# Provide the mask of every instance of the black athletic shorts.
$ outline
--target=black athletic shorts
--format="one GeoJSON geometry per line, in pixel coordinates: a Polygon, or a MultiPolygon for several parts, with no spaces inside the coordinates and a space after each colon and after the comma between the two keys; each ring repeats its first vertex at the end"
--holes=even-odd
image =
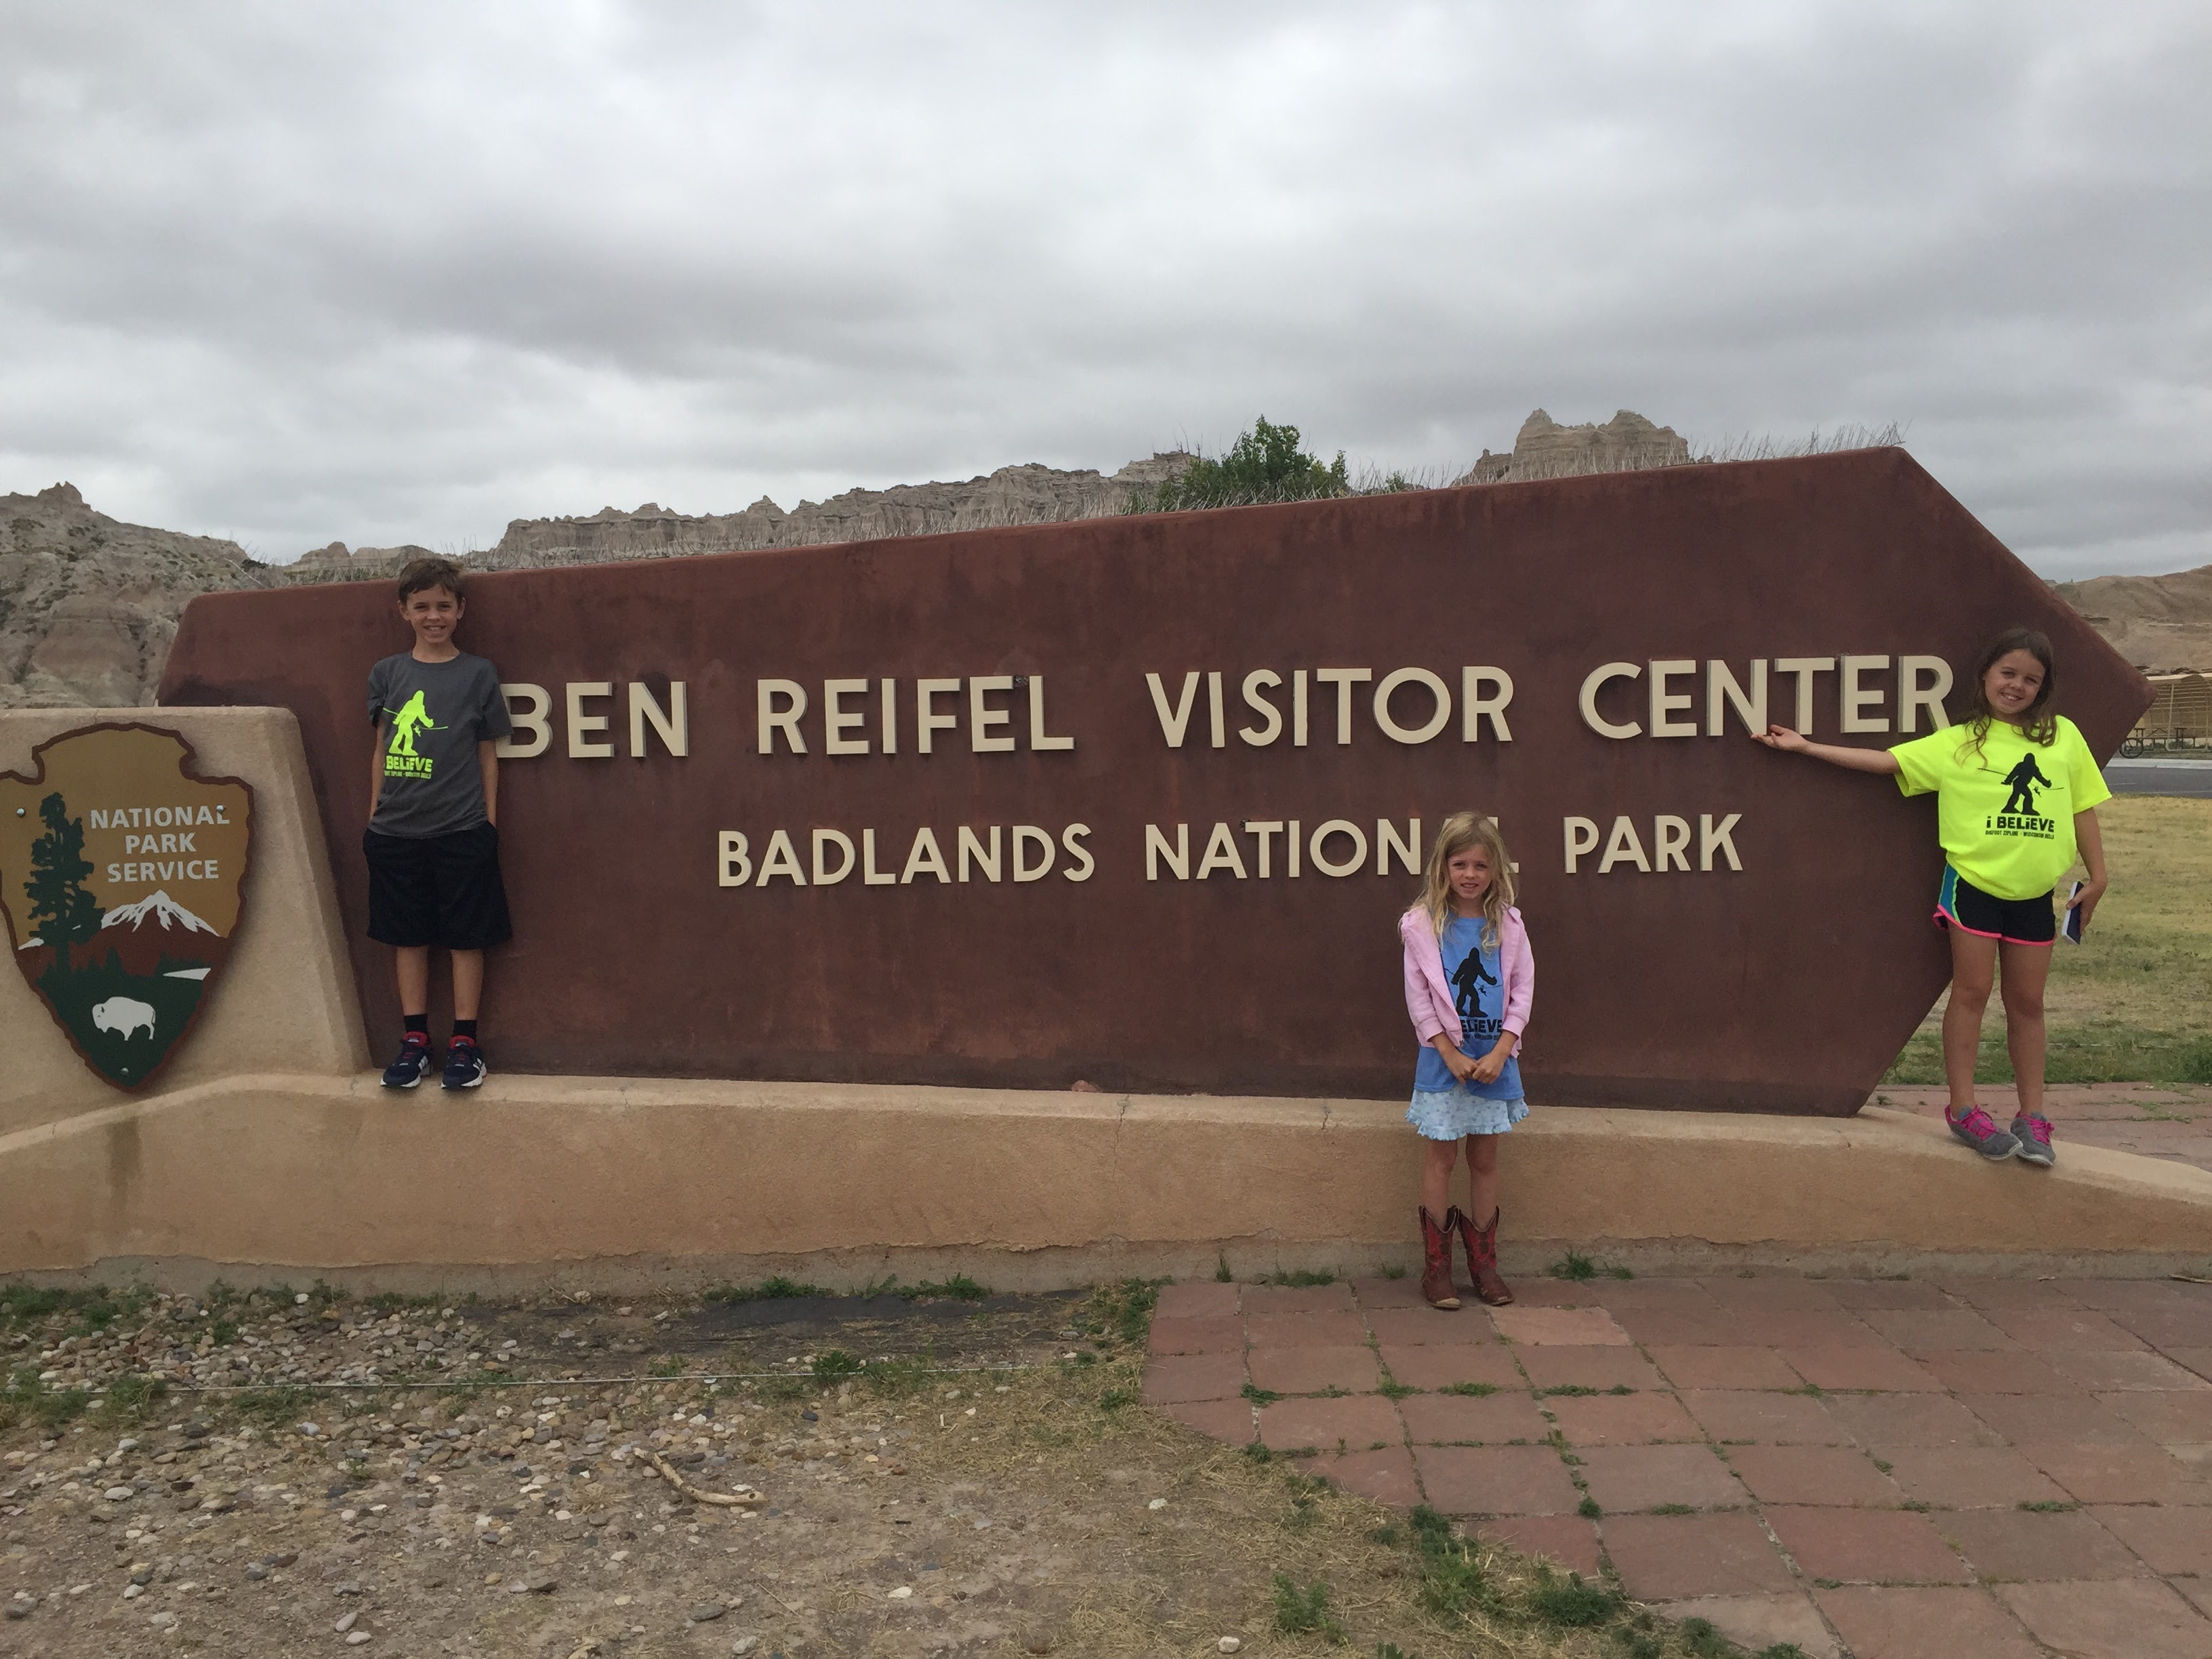
{"type": "Polygon", "coordinates": [[[423,838],[394,836],[370,830],[364,832],[363,847],[369,873],[369,938],[398,948],[437,945],[453,950],[475,950],[501,943],[513,937],[508,908],[499,868],[497,830],[489,821],[468,830],[423,838]]]}
{"type": "Polygon", "coordinates": [[[2055,906],[2050,892],[2033,899],[2015,901],[1999,898],[1972,884],[1947,864],[1944,870],[1935,919],[1938,926],[2009,943],[2036,945],[2052,945],[2057,933],[2055,906]]]}

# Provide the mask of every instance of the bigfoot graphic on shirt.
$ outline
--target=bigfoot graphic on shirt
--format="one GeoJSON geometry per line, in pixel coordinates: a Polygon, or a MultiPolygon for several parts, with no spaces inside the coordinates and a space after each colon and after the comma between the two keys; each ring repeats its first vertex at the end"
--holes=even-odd
{"type": "Polygon", "coordinates": [[[1468,952],[1449,980],[1456,993],[1455,1007],[1463,1018],[1481,1018],[1480,985],[1486,983],[1495,987],[1498,980],[1485,966],[1481,952],[1477,949],[1468,952]]]}
{"type": "Polygon", "coordinates": [[[2051,781],[2043,775],[2033,754],[2023,757],[2005,776],[2002,781],[2011,792],[2002,810],[2004,815],[2036,815],[2036,802],[2033,791],[2038,787],[2051,787],[2051,781]]]}
{"type": "Polygon", "coordinates": [[[2000,781],[2009,792],[2000,811],[1990,816],[1984,827],[1987,833],[2046,840],[2054,838],[2057,828],[2056,818],[2038,812],[2037,791],[2053,788],[2053,781],[2043,774],[2033,754],[2024,754],[2000,781]]]}
{"type": "Polygon", "coordinates": [[[399,709],[384,711],[392,714],[391,741],[384,766],[387,776],[419,776],[427,778],[434,775],[434,763],[431,757],[419,755],[414,741],[417,730],[439,730],[441,726],[428,713],[424,691],[417,689],[399,709]]]}
{"type": "Polygon", "coordinates": [[[1455,918],[1440,943],[1448,982],[1455,988],[1455,1006],[1461,1017],[1461,1048],[1463,1053],[1481,1054],[1494,1046],[1503,1031],[1501,1005],[1485,1012],[1481,988],[1498,986],[1498,945],[1482,943],[1483,923],[1478,919],[1455,918]]]}

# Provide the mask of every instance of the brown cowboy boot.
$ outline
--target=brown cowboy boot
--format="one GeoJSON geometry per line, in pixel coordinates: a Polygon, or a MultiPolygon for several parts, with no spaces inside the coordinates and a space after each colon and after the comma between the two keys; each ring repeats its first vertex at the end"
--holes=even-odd
{"type": "Polygon", "coordinates": [[[1434,1308],[1455,1311],[1460,1304],[1452,1277],[1450,1238],[1453,1226],[1463,1220],[1455,1206],[1449,1210],[1445,1222],[1440,1226],[1423,1206],[1419,1209],[1424,1249],[1424,1268],[1420,1287],[1425,1298],[1434,1308]]]}
{"type": "Polygon", "coordinates": [[[1475,1292],[1481,1301],[1490,1306],[1510,1305],[1516,1298],[1497,1270],[1497,1234],[1502,1218],[1502,1209],[1495,1212],[1487,1228],[1476,1228],[1471,1218],[1455,1210],[1451,1212],[1456,1219],[1460,1236],[1466,1251],[1475,1292]]]}

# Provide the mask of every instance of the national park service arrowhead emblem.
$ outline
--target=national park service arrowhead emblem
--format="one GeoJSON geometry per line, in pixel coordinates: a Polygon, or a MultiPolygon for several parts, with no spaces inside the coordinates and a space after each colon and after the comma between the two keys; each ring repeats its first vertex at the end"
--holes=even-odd
{"type": "Polygon", "coordinates": [[[59,735],[34,750],[30,776],[0,772],[0,902],[15,961],[83,1060],[103,1079],[125,1091],[144,1088],[177,1052],[224,968],[239,923],[251,838],[252,788],[241,780],[193,776],[191,748],[177,732],[142,725],[100,724],[59,735]]]}

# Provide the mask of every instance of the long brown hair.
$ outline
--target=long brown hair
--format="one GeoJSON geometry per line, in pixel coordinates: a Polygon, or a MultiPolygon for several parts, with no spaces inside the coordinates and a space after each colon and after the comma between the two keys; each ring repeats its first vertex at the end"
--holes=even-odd
{"type": "Polygon", "coordinates": [[[1437,936],[1441,939],[1455,910],[1449,867],[1451,859],[1471,848],[1480,847],[1489,854],[1493,875],[1482,899],[1483,945],[1495,948],[1506,908],[1516,902],[1516,890],[1510,856],[1495,820],[1475,811],[1466,811],[1450,815],[1439,828],[1426,866],[1424,889],[1419,902],[1437,936]]]}
{"type": "Polygon", "coordinates": [[[2014,722],[2027,738],[2040,746],[2051,746],[2057,736],[2057,720],[2052,708],[2057,681],[2053,647],[2045,634],[2028,628],[2013,628],[2000,633],[1981,655],[1972,672],[1965,722],[1970,729],[1969,747],[1980,756],[1991,723],[2000,717],[1987,702],[1986,678],[1991,668],[2006,655],[2022,650],[2034,657],[2045,671],[2036,697],[2014,722]]]}

